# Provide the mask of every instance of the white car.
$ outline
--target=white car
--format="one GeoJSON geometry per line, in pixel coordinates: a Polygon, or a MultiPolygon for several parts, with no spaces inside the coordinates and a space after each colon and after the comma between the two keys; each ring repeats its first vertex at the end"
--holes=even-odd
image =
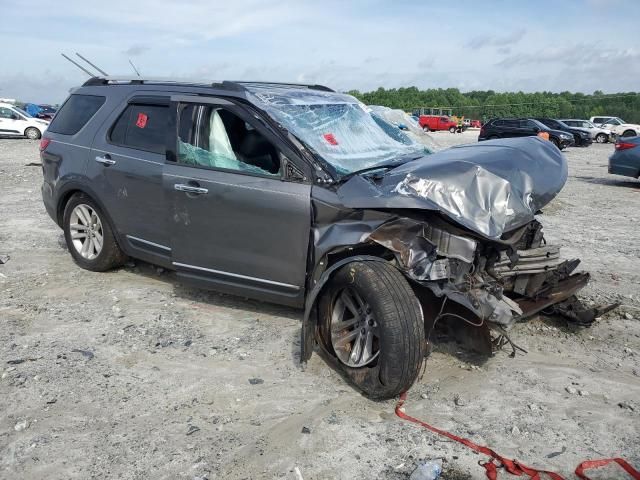
{"type": "Polygon", "coordinates": [[[0,136],[24,136],[30,139],[35,140],[41,138],[43,132],[48,128],[49,122],[47,121],[31,117],[28,113],[13,105],[8,103],[0,103],[0,136]]]}
{"type": "Polygon", "coordinates": [[[622,137],[631,137],[640,135],[640,125],[627,123],[619,117],[612,117],[600,116],[598,117],[591,117],[590,121],[599,127],[610,129],[613,134],[622,137]]]}
{"type": "Polygon", "coordinates": [[[563,119],[559,121],[561,121],[567,125],[573,128],[588,132],[593,140],[598,143],[606,143],[612,140],[611,132],[609,129],[597,127],[591,122],[586,120],[576,119],[563,119]]]}

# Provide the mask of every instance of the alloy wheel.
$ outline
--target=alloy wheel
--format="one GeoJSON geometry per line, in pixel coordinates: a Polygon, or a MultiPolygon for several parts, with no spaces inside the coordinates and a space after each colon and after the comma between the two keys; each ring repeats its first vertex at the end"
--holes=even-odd
{"type": "Polygon", "coordinates": [[[102,224],[100,219],[96,212],[91,206],[84,204],[79,204],[73,210],[70,217],[70,223],[69,228],[73,245],[77,252],[84,258],[88,260],[92,260],[96,258],[102,250],[104,241],[102,224]]]}
{"type": "Polygon", "coordinates": [[[356,368],[365,366],[371,363],[378,357],[380,349],[379,332],[379,326],[372,314],[372,309],[354,288],[346,288],[336,293],[331,313],[331,340],[333,348],[339,360],[347,366],[356,368]]]}

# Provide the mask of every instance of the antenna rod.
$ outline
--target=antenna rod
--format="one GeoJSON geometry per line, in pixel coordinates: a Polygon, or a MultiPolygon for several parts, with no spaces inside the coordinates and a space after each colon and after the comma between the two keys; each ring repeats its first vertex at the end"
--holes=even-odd
{"type": "Polygon", "coordinates": [[[95,75],[73,60],[63,53],[61,53],[62,56],[70,62],[76,66],[91,77],[94,77],[95,75]]]}
{"type": "Polygon", "coordinates": [[[131,60],[130,59],[128,60],[133,69],[139,78],[141,76],[138,70],[131,60]]]}
{"type": "Polygon", "coordinates": [[[88,64],[94,68],[103,75],[106,76],[108,76],[108,74],[84,57],[77,52],[76,51],[76,55],[83,60],[88,64]]]}

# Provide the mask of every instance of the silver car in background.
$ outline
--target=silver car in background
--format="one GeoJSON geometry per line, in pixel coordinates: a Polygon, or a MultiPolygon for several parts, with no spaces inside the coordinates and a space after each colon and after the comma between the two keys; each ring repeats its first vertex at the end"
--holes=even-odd
{"type": "Polygon", "coordinates": [[[590,133],[591,137],[595,142],[600,143],[606,143],[614,140],[611,134],[611,130],[599,127],[595,125],[591,122],[587,120],[575,119],[562,119],[560,120],[572,128],[576,128],[590,133]]]}

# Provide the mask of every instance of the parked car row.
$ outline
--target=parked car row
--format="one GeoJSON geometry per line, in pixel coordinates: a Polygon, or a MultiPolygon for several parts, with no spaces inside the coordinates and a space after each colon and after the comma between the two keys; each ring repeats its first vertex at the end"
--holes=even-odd
{"type": "Polygon", "coordinates": [[[597,117],[591,117],[590,120],[595,126],[608,129],[616,136],[621,137],[634,137],[640,135],[640,124],[630,124],[618,117],[606,116],[599,116],[597,117]]]}
{"type": "Polygon", "coordinates": [[[600,143],[615,142],[616,138],[636,136],[640,129],[640,125],[627,124],[617,117],[601,118],[592,116],[592,120],[602,121],[600,123],[579,119],[555,119],[544,117],[536,118],[498,118],[488,121],[481,129],[479,141],[491,139],[548,134],[550,140],[561,149],[571,146],[588,146],[595,142],[600,143]]]}
{"type": "Polygon", "coordinates": [[[9,103],[0,103],[0,135],[5,136],[24,136],[30,139],[35,140],[41,138],[42,134],[48,127],[49,121],[37,118],[35,118],[25,111],[14,105],[9,103]]]}
{"type": "Polygon", "coordinates": [[[574,134],[566,131],[553,129],[535,119],[527,118],[497,118],[489,121],[481,127],[478,141],[531,136],[543,136],[553,143],[556,147],[562,150],[569,146],[573,146],[575,142],[574,134]]]}
{"type": "Polygon", "coordinates": [[[582,130],[589,132],[593,140],[598,143],[606,143],[613,140],[612,133],[610,129],[603,128],[595,125],[590,121],[577,119],[564,119],[559,120],[570,127],[582,130]]]}

